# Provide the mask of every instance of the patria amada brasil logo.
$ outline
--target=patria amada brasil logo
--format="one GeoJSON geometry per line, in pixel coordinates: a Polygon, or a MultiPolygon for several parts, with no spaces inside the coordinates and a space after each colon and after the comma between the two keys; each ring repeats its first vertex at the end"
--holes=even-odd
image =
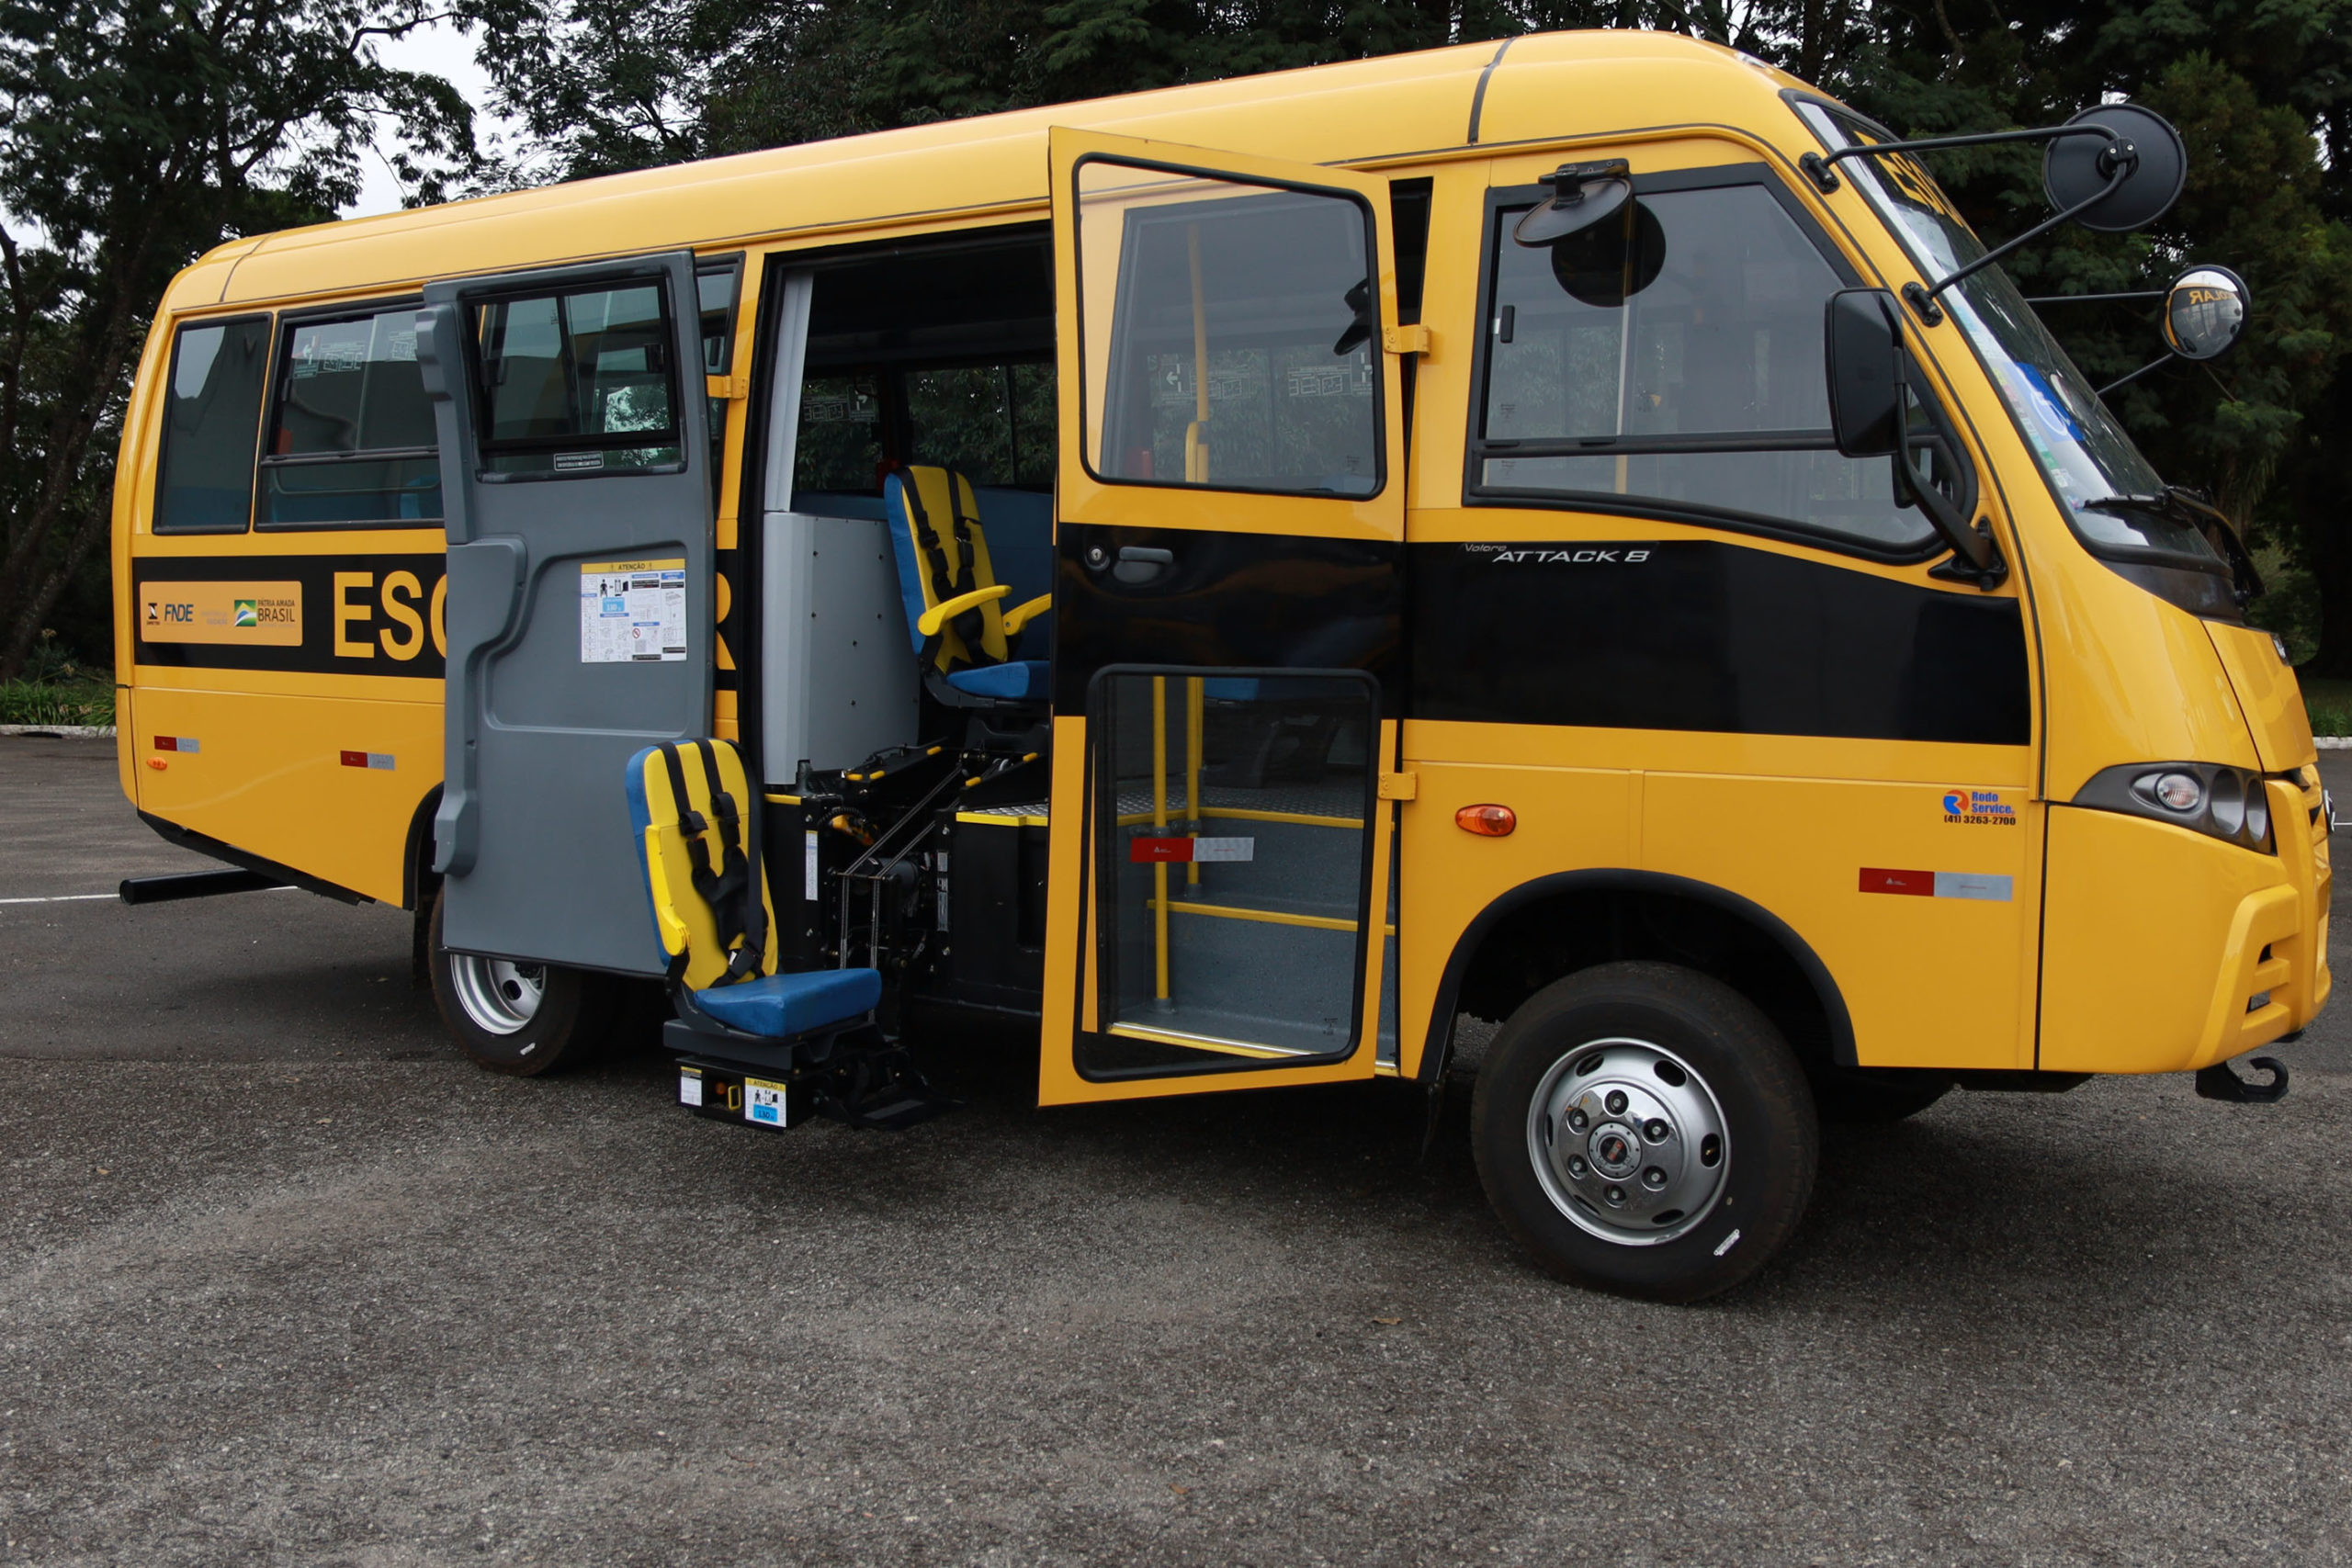
{"type": "Polygon", "coordinates": [[[238,599],[233,601],[233,616],[232,625],[237,627],[257,627],[259,624],[258,607],[257,601],[253,599],[238,599]]]}
{"type": "Polygon", "coordinates": [[[1962,788],[1949,789],[1941,799],[1946,822],[1968,825],[2017,826],[2018,821],[2015,806],[2004,800],[2000,792],[1962,788]]]}

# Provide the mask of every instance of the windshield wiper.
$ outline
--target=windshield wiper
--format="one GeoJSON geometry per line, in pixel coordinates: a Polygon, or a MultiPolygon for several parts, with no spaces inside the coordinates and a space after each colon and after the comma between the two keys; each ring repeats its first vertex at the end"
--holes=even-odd
{"type": "Polygon", "coordinates": [[[2203,492],[2178,485],[2167,485],[2161,493],[2115,495],[2080,502],[2080,509],[2123,514],[2137,512],[2181,524],[2198,531],[2230,566],[2236,598],[2241,608],[2266,590],[2252,557],[2232,522],[2203,492]]]}

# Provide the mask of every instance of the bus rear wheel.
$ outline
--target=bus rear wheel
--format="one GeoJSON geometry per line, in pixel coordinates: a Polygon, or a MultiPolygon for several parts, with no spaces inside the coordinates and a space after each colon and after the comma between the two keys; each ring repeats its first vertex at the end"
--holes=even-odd
{"type": "Polygon", "coordinates": [[[435,1000],[446,1026],[471,1060],[487,1070],[514,1076],[537,1076],[564,1066],[574,1066],[598,1054],[619,999],[616,983],[608,976],[557,965],[530,964],[451,952],[444,945],[442,901],[436,895],[430,930],[429,968],[435,1000]]]}
{"type": "Polygon", "coordinates": [[[1656,962],[1620,962],[1586,970],[1537,992],[1502,1025],[1479,1072],[1472,1110],[1474,1148],[1482,1182],[1502,1224],[1548,1272],[1581,1286],[1663,1302],[1693,1302],[1735,1286],[1758,1271],[1794,1233],[1812,1191],[1820,1145],[1816,1113],[1804,1071],[1776,1028],[1750,1001],[1715,979],[1687,968],[1656,962]]]}

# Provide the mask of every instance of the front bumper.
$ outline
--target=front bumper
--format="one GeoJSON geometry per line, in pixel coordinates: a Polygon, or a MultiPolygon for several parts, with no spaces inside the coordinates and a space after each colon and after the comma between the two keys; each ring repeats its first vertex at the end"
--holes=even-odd
{"type": "Polygon", "coordinates": [[[2325,950],[2332,882],[2326,811],[2315,765],[2267,781],[2276,853],[2257,853],[2189,830],[2117,813],[2056,807],[2051,810],[2038,1065],[2042,1070],[2135,1073],[2194,1071],[2300,1031],[2316,1016],[2333,989],[2325,950]]]}

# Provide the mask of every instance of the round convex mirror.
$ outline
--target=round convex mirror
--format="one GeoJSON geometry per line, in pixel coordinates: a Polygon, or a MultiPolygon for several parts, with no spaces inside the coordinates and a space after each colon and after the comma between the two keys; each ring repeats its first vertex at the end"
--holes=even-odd
{"type": "Polygon", "coordinates": [[[1637,200],[1621,209],[1611,221],[1566,235],[1551,243],[1552,271],[1562,289],[1582,303],[1600,309],[1621,308],[1629,297],[1645,290],[1662,273],[1667,243],[1661,223],[1647,205],[1637,200]]]}
{"type": "Polygon", "coordinates": [[[2212,360],[2232,347],[2242,333],[2249,304],[2248,289],[2233,271],[2219,265],[2199,265],[2184,272],[2167,289],[2162,328],[2165,343],[2175,355],[2191,361],[2212,360]]]}

